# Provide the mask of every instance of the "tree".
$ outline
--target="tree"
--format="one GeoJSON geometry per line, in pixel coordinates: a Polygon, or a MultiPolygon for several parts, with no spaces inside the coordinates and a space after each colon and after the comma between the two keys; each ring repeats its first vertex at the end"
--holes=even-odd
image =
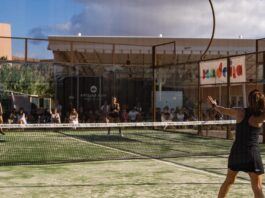
{"type": "Polygon", "coordinates": [[[43,67],[44,66],[39,63],[37,68],[36,65],[24,64],[13,64],[5,63],[0,65],[0,88],[3,90],[10,90],[15,92],[19,92],[34,95],[47,96],[51,96],[53,95],[53,91],[52,89],[53,85],[52,76],[48,75],[45,75],[42,70],[38,68],[39,67],[43,67]]]}

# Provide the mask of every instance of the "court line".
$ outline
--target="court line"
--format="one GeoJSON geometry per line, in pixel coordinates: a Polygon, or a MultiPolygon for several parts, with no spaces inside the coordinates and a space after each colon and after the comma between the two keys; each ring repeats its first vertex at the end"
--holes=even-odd
{"type": "MultiPolygon", "coordinates": [[[[220,185],[223,183],[215,182],[211,183],[207,182],[208,183],[204,182],[170,182],[166,183],[160,182],[162,183],[156,182],[158,183],[152,182],[148,182],[150,183],[127,183],[109,184],[101,184],[103,183],[95,184],[70,184],[48,185],[13,185],[15,186],[7,185],[6,186],[4,185],[0,186],[0,189],[11,188],[63,188],[82,187],[96,187],[100,186],[107,187],[128,186],[153,186],[160,185],[158,186],[165,185],[207,185],[220,185]]],[[[245,185],[249,183],[247,183],[236,183],[233,185],[245,185]]]]}

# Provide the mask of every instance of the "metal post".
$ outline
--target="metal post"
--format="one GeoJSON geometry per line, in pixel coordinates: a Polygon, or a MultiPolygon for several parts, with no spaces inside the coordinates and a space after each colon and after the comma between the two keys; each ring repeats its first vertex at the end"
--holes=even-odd
{"type": "Polygon", "coordinates": [[[25,49],[25,53],[24,51],[25,55],[24,53],[24,59],[26,63],[28,60],[28,38],[25,38],[25,47],[24,45],[25,49]]]}
{"type": "MultiPolygon", "coordinates": [[[[113,80],[112,78],[113,82],[113,91],[112,96],[118,97],[116,94],[116,70],[114,66],[113,73],[113,80]]],[[[114,43],[112,46],[112,66],[116,65],[115,64],[115,47],[116,47],[114,43]]]]}
{"type": "Polygon", "coordinates": [[[173,57],[174,61],[173,59],[173,64],[176,64],[176,41],[174,42],[174,46],[173,53],[174,53],[173,57]]]}
{"type": "MultiPolygon", "coordinates": [[[[227,108],[230,108],[230,86],[231,86],[230,81],[230,77],[231,73],[230,70],[231,66],[230,68],[231,64],[229,56],[227,59],[227,108]]],[[[231,130],[229,125],[227,125],[227,132],[226,137],[227,139],[231,139],[232,137],[231,130]]],[[[229,116],[226,117],[229,118],[229,116]]]]}
{"type": "Polygon", "coordinates": [[[222,85],[219,85],[218,87],[219,89],[218,98],[219,102],[218,100],[219,104],[217,105],[221,105],[222,103],[222,85]]]}
{"type": "Polygon", "coordinates": [[[243,97],[243,107],[246,108],[247,106],[247,99],[246,95],[247,97],[246,92],[246,83],[243,83],[242,87],[243,97]]]}
{"type": "Polygon", "coordinates": [[[101,78],[103,77],[99,77],[99,102],[98,106],[99,110],[101,106],[102,94],[102,85],[101,82],[102,84],[102,79],[101,78]]]}
{"type": "Polygon", "coordinates": [[[155,74],[156,70],[155,72],[156,60],[156,48],[154,45],[152,48],[152,67],[153,77],[152,75],[153,79],[153,84],[152,99],[152,108],[153,118],[153,122],[157,121],[156,120],[156,83],[155,74]]]}
{"type": "Polygon", "coordinates": [[[114,66],[115,62],[115,44],[113,44],[112,47],[112,63],[114,66]]]}
{"type": "MultiPolygon", "coordinates": [[[[201,104],[202,96],[200,84],[200,77],[201,79],[200,70],[200,61],[198,64],[198,72],[197,70],[198,74],[198,79],[197,88],[198,94],[197,92],[198,96],[198,100],[197,102],[198,104],[198,108],[197,113],[198,121],[202,120],[201,119],[201,104]]],[[[198,127],[198,135],[202,135],[202,129],[200,125],[198,127]]]]}
{"type": "MultiPolygon", "coordinates": [[[[265,81],[264,83],[265,77],[265,52],[262,53],[263,65],[263,81],[262,85],[263,89],[263,93],[265,93],[265,81]]],[[[263,136],[262,140],[263,138],[262,142],[264,145],[265,141],[265,126],[263,123],[263,136]]]]}
{"type": "Polygon", "coordinates": [[[74,53],[73,42],[70,42],[70,51],[71,55],[70,56],[70,61],[72,67],[74,63],[74,53]]]}
{"type": "Polygon", "coordinates": [[[58,100],[58,89],[57,91],[58,87],[56,76],[57,71],[56,68],[55,64],[53,62],[53,71],[54,83],[54,87],[55,91],[54,100],[58,100]]]}
{"type": "Polygon", "coordinates": [[[75,67],[76,71],[76,85],[77,83],[76,88],[76,108],[79,109],[79,95],[80,91],[79,88],[80,90],[79,81],[79,67],[77,66],[75,67]]]}
{"type": "MultiPolygon", "coordinates": [[[[71,98],[69,99],[73,100],[72,95],[73,97],[73,78],[72,69],[75,69],[73,68],[74,64],[74,53],[73,42],[70,42],[70,63],[71,73],[70,77],[71,81],[71,88],[70,86],[71,98]]],[[[73,102],[72,100],[71,103],[73,102]]]]}
{"type": "Polygon", "coordinates": [[[259,48],[258,43],[259,45],[258,41],[259,42],[258,38],[255,43],[256,53],[256,57],[255,55],[256,59],[256,64],[255,62],[256,66],[255,64],[256,68],[256,73],[255,71],[256,75],[255,78],[256,76],[256,88],[258,88],[258,54],[259,48]]]}

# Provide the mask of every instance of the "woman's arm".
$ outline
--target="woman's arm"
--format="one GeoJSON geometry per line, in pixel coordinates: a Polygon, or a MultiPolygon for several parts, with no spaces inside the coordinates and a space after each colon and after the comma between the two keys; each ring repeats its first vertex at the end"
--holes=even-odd
{"type": "Polygon", "coordinates": [[[227,108],[217,105],[217,102],[210,96],[209,95],[207,99],[209,103],[215,110],[224,115],[226,115],[237,118],[238,116],[238,110],[236,109],[231,108],[227,108]]]}
{"type": "Polygon", "coordinates": [[[117,109],[115,109],[115,112],[119,112],[120,110],[120,104],[118,103],[116,103],[117,107],[117,109]]]}

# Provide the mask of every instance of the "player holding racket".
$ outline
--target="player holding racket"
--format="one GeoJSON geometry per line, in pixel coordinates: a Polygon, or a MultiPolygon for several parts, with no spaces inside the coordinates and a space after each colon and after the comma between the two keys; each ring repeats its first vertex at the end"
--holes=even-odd
{"type": "MultiPolygon", "coordinates": [[[[120,120],[120,105],[116,97],[112,97],[111,105],[110,106],[110,110],[108,115],[110,123],[111,122],[119,122],[120,120]]],[[[121,129],[119,126],[118,130],[119,128],[119,133],[122,137],[121,129]]],[[[110,132],[111,128],[108,128],[108,135],[110,135],[110,132]]]]}
{"type": "Polygon", "coordinates": [[[236,127],[236,137],[231,149],[228,161],[228,170],[226,178],[219,191],[218,197],[221,198],[225,197],[229,190],[229,189],[234,182],[239,171],[243,171],[248,173],[250,177],[252,189],[256,198],[263,198],[264,196],[262,190],[262,175],[264,174],[264,170],[262,160],[260,155],[260,151],[258,143],[259,134],[261,133],[261,128],[265,119],[265,97],[260,91],[255,89],[249,93],[248,98],[248,107],[244,109],[240,109],[226,108],[217,105],[216,101],[210,96],[208,96],[208,101],[214,109],[222,114],[230,116],[235,118],[237,122],[236,127]]]}

